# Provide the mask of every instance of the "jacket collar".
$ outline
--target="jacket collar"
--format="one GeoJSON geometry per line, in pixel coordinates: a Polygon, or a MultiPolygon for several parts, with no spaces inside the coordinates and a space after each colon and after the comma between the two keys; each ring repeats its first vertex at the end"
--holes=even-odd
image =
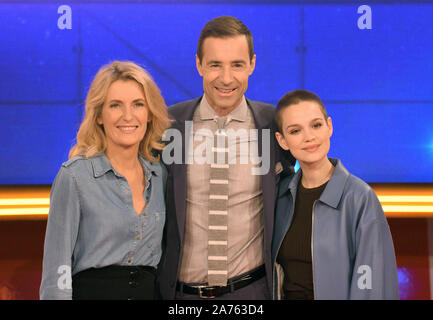
{"type": "MultiPolygon", "coordinates": [[[[333,173],[325,189],[318,200],[334,208],[337,208],[340,201],[348,178],[350,174],[345,167],[344,167],[339,159],[329,158],[329,159],[335,168],[333,173]]],[[[293,175],[282,180],[281,183],[278,195],[280,197],[290,190],[293,196],[296,196],[297,187],[300,179],[302,175],[302,170],[300,169],[293,175]]]]}
{"type": "MultiPolygon", "coordinates": [[[[90,160],[92,165],[94,177],[96,178],[100,177],[110,171],[111,171],[118,177],[124,177],[115,170],[104,153],[102,153],[90,158],[90,160]]],[[[158,176],[160,173],[159,167],[155,164],[147,160],[140,156],[139,155],[139,159],[142,166],[147,180],[149,180],[151,174],[158,176]]]]}

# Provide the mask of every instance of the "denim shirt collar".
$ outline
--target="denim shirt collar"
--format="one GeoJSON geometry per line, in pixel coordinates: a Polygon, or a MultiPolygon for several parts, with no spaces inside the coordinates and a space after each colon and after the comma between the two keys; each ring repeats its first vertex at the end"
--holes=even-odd
{"type": "MultiPolygon", "coordinates": [[[[112,171],[118,177],[124,177],[117,172],[113,167],[104,153],[98,155],[91,158],[91,162],[93,169],[94,177],[96,178],[100,177],[110,171],[112,171]]],[[[139,160],[144,170],[145,175],[147,182],[152,174],[159,176],[161,172],[159,167],[155,165],[146,159],[145,159],[139,155],[139,160]]]]}
{"type": "MultiPolygon", "coordinates": [[[[340,201],[348,178],[350,174],[345,167],[344,167],[339,159],[329,158],[330,162],[334,165],[335,169],[325,189],[318,200],[334,208],[337,208],[340,201]]],[[[278,197],[280,197],[290,190],[294,198],[296,197],[296,193],[299,181],[302,175],[302,171],[300,168],[294,175],[283,180],[280,187],[278,197]]]]}

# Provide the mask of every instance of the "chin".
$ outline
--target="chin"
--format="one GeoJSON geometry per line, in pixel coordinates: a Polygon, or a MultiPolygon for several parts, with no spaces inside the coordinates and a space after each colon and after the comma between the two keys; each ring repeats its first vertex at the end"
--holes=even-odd
{"type": "Polygon", "coordinates": [[[326,155],[310,155],[312,156],[296,157],[295,157],[300,163],[311,164],[317,163],[322,161],[325,157],[326,159],[326,155]]]}
{"type": "Polygon", "coordinates": [[[220,100],[219,100],[215,103],[222,109],[227,109],[231,108],[236,100],[234,99],[222,99],[220,100]]]}
{"type": "Polygon", "coordinates": [[[114,145],[122,148],[127,149],[139,146],[140,142],[139,140],[139,142],[133,141],[135,142],[129,141],[120,141],[114,145]]]}

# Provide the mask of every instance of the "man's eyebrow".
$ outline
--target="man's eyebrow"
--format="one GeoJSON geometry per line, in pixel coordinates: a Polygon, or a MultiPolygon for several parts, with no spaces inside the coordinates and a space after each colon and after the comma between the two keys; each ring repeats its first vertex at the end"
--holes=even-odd
{"type": "Polygon", "coordinates": [[[206,61],[207,64],[220,64],[221,62],[222,61],[214,60],[209,60],[211,61],[206,61]]]}
{"type": "MultiPolygon", "coordinates": [[[[208,64],[220,64],[223,62],[216,60],[210,60],[205,62],[208,64]]],[[[235,60],[230,62],[233,64],[238,64],[240,63],[244,64],[247,62],[244,60],[235,60]]]]}

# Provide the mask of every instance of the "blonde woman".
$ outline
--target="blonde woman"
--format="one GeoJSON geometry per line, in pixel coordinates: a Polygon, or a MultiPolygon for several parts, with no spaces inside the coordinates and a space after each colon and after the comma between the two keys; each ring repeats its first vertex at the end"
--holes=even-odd
{"type": "Polygon", "coordinates": [[[148,73],[132,62],[114,62],[101,68],[94,78],[86,99],[85,115],[77,135],[77,143],[70,151],[69,160],[63,164],[53,183],[50,198],[51,202],[45,239],[42,280],[40,291],[40,299],[155,299],[155,269],[160,260],[162,235],[165,218],[164,192],[167,172],[160,162],[158,152],[164,148],[160,138],[168,125],[167,108],[158,88],[148,73]]]}

